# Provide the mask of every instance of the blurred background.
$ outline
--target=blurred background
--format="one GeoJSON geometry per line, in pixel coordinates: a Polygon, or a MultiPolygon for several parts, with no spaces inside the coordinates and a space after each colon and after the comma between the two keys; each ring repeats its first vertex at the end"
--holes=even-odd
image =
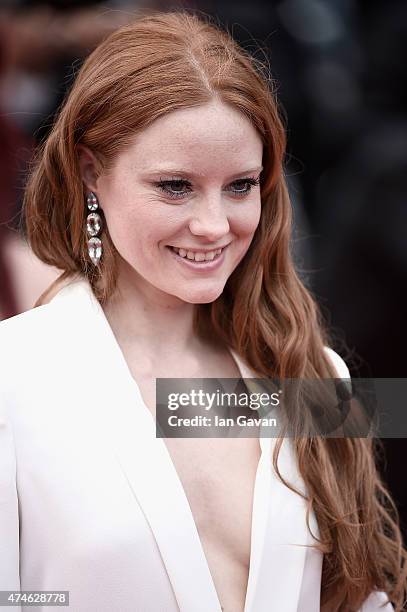
{"type": "MultiPolygon", "coordinates": [[[[26,174],[35,146],[48,134],[54,115],[84,58],[109,32],[132,19],[139,9],[194,8],[215,16],[230,31],[236,40],[257,58],[268,63],[277,82],[278,97],[286,118],[288,136],[287,175],[294,211],[293,250],[301,276],[318,301],[332,329],[336,349],[347,362],[354,377],[406,377],[407,373],[407,239],[407,117],[405,68],[407,64],[407,1],[361,0],[232,0],[174,3],[130,0],[92,1],[56,0],[52,1],[0,0],[0,320],[30,309],[38,296],[59,273],[39,261],[28,249],[19,230],[21,202],[26,174]]],[[[401,439],[384,440],[385,452],[380,467],[400,510],[403,532],[407,538],[407,481],[404,468],[407,442],[401,439]]]]}

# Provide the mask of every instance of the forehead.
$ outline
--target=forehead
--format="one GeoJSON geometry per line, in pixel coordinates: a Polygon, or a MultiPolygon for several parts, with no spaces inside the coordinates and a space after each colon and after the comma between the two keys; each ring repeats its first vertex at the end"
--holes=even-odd
{"type": "Polygon", "coordinates": [[[141,172],[153,171],[161,165],[167,167],[171,164],[175,166],[193,168],[197,170],[203,166],[215,170],[226,165],[234,168],[241,165],[248,168],[261,162],[263,145],[260,136],[247,117],[232,107],[217,101],[201,106],[176,110],[161,117],[135,135],[132,143],[125,153],[125,157],[132,167],[141,172]]]}

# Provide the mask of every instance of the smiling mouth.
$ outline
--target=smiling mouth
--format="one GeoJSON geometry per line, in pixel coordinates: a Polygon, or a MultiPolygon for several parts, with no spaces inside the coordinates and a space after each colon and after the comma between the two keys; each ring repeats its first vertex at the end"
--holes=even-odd
{"type": "Polygon", "coordinates": [[[192,251],[186,249],[175,247],[171,245],[167,245],[167,248],[171,249],[174,252],[180,257],[197,263],[206,263],[214,260],[218,258],[226,247],[227,246],[216,249],[215,250],[206,252],[192,251]]]}

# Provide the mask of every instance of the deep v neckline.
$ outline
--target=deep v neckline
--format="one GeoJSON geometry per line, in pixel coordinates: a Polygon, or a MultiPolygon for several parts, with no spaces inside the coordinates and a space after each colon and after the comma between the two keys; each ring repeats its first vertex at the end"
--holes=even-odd
{"type": "MultiPolygon", "coordinates": [[[[243,612],[254,612],[251,603],[254,597],[256,585],[256,577],[259,570],[268,513],[270,477],[269,467],[267,463],[267,450],[270,446],[270,438],[264,438],[258,437],[259,443],[260,455],[255,474],[252,503],[251,502],[250,551],[249,565],[246,591],[243,612]]],[[[223,612],[215,584],[198,530],[189,500],[168,448],[163,438],[154,437],[166,456],[181,491],[196,534],[196,542],[199,548],[199,555],[204,566],[208,582],[208,589],[216,599],[216,607],[211,607],[210,612],[223,612]]],[[[131,372],[119,345],[118,346],[126,366],[129,382],[138,396],[141,405],[151,428],[151,434],[156,436],[156,420],[144,401],[138,384],[131,372]]],[[[230,347],[229,352],[237,365],[241,378],[245,377],[241,367],[230,347]]]]}
{"type": "MultiPolygon", "coordinates": [[[[222,608],[210,568],[186,492],[164,439],[156,437],[156,420],[143,399],[140,387],[132,373],[122,350],[101,305],[91,290],[91,298],[103,321],[106,332],[110,335],[110,340],[118,359],[121,363],[123,373],[126,379],[130,390],[136,394],[150,428],[150,435],[154,435],[154,442],[166,459],[183,499],[183,504],[187,511],[196,536],[195,540],[197,547],[196,553],[200,558],[202,567],[204,567],[208,585],[208,592],[212,593],[213,605],[209,612],[222,612],[222,608]]],[[[259,427],[259,445],[260,455],[255,474],[252,503],[251,502],[250,550],[249,567],[244,608],[243,612],[248,612],[252,610],[251,605],[255,591],[257,574],[259,570],[266,526],[269,500],[270,474],[267,458],[271,440],[267,437],[261,437],[262,428],[259,427]]],[[[252,375],[239,356],[230,347],[226,347],[239,371],[241,377],[244,378],[252,375]]]]}
{"type": "MultiPolygon", "coordinates": [[[[252,501],[251,505],[250,550],[248,577],[243,612],[255,612],[252,608],[256,585],[256,578],[259,570],[268,513],[270,478],[270,471],[267,461],[270,449],[271,438],[261,436],[262,429],[260,425],[258,438],[260,455],[255,474],[252,501]]],[[[197,552],[205,569],[208,585],[208,592],[212,593],[213,603],[210,612],[223,612],[215,584],[194,517],[190,503],[181,479],[176,468],[168,448],[163,438],[156,437],[156,420],[144,400],[138,383],[131,371],[126,359],[101,305],[95,298],[97,305],[109,331],[117,354],[125,371],[129,387],[133,389],[138,398],[139,402],[150,428],[150,432],[166,457],[183,498],[183,503],[188,509],[188,514],[196,535],[197,552]]],[[[241,378],[253,377],[236,352],[231,347],[226,347],[239,371],[241,378]]]]}

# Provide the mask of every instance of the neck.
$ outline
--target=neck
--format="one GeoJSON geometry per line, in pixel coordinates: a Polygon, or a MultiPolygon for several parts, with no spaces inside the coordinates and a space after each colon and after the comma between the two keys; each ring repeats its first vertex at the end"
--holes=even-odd
{"type": "Polygon", "coordinates": [[[119,343],[136,346],[139,352],[148,358],[170,359],[175,356],[180,357],[199,353],[202,346],[202,341],[198,339],[193,329],[193,319],[196,305],[185,302],[178,297],[166,294],[141,279],[130,278],[125,274],[121,274],[118,280],[116,292],[103,308],[106,316],[119,343]]]}

